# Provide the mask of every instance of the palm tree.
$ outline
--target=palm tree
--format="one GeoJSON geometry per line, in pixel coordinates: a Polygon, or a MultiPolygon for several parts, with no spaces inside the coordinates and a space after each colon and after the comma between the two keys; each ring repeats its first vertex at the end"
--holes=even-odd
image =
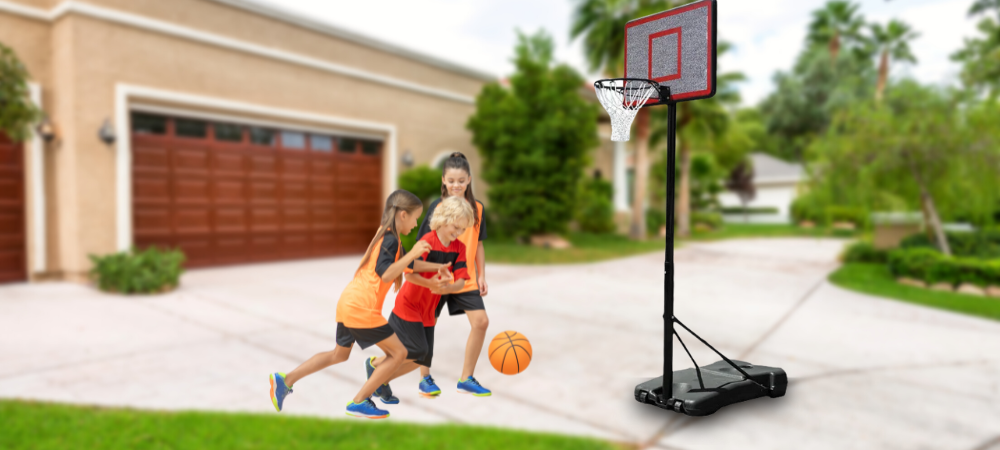
{"type": "MultiPolygon", "coordinates": [[[[591,71],[597,71],[609,77],[622,77],[624,70],[624,57],[625,25],[629,20],[669,9],[680,3],[672,0],[578,0],[573,16],[571,27],[571,38],[583,37],[585,55],[591,71]]],[[[635,240],[645,238],[644,222],[645,203],[648,175],[649,111],[641,108],[636,119],[636,137],[635,180],[632,212],[633,216],[630,234],[635,240]]]]}
{"type": "Polygon", "coordinates": [[[858,44],[865,42],[860,32],[864,25],[864,18],[856,13],[860,6],[848,0],[834,0],[828,2],[823,8],[813,12],[813,20],[809,26],[807,41],[810,46],[827,46],[832,60],[836,61],[841,49],[845,43],[858,44]]]}
{"type": "Polygon", "coordinates": [[[905,23],[893,18],[884,29],[881,24],[871,24],[872,42],[880,56],[880,60],[878,72],[878,80],[876,88],[876,101],[881,103],[889,74],[890,60],[901,61],[916,63],[917,61],[910,48],[908,43],[920,35],[915,32],[905,23]]]}
{"type": "MultiPolygon", "coordinates": [[[[692,144],[697,141],[708,142],[721,137],[728,131],[730,123],[730,107],[740,103],[740,95],[735,83],[745,79],[744,74],[737,72],[717,74],[716,95],[708,99],[678,103],[677,135],[679,144],[678,163],[681,170],[675,214],[677,223],[677,236],[682,237],[689,236],[691,228],[691,209],[690,192],[692,144]]],[[[666,108],[661,108],[654,112],[652,144],[656,144],[666,137],[666,108]]],[[[716,53],[720,57],[732,48],[731,43],[719,42],[716,53]]]]}

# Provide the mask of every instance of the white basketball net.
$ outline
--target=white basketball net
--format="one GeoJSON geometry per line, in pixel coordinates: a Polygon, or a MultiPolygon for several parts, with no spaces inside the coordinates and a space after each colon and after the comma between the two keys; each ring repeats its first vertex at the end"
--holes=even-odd
{"type": "Polygon", "coordinates": [[[628,141],[630,136],[630,126],[638,111],[659,88],[657,84],[644,80],[609,79],[595,83],[595,91],[598,98],[610,116],[612,127],[611,141],[619,142],[628,141]]]}

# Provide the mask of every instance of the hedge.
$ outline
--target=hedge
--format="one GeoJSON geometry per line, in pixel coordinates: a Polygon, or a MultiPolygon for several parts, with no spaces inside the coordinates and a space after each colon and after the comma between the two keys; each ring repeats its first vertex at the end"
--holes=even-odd
{"type": "Polygon", "coordinates": [[[96,280],[100,290],[125,294],[136,293],[154,293],[163,291],[178,286],[185,255],[179,250],[172,250],[162,251],[153,246],[141,251],[134,249],[128,252],[121,252],[103,256],[89,255],[94,265],[90,272],[96,280]]]}
{"type": "MultiPolygon", "coordinates": [[[[981,230],[973,232],[946,232],[946,236],[953,255],[965,257],[973,257],[983,259],[1000,259],[1000,230],[981,230]]],[[[924,248],[937,249],[936,243],[930,240],[925,233],[919,233],[907,237],[900,242],[900,248],[924,248]]]]}
{"type": "Polygon", "coordinates": [[[843,261],[847,263],[879,263],[883,264],[888,262],[888,251],[876,249],[871,243],[865,242],[857,242],[846,248],[842,257],[843,261]]]}
{"type": "Polygon", "coordinates": [[[988,260],[966,257],[949,257],[929,248],[917,247],[891,251],[888,256],[889,268],[893,275],[897,277],[908,277],[924,281],[931,284],[944,282],[956,286],[962,283],[968,283],[981,287],[985,287],[991,285],[1000,286],[1000,260],[988,260]]]}

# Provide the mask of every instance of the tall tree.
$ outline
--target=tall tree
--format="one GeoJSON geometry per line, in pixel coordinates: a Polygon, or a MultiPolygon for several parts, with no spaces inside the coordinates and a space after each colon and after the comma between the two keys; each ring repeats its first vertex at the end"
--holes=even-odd
{"type": "Polygon", "coordinates": [[[504,225],[504,230],[520,238],[539,233],[564,232],[569,221],[573,216],[577,190],[584,169],[589,162],[587,153],[598,145],[596,127],[599,107],[578,95],[584,79],[568,65],[553,63],[553,41],[544,31],[531,36],[520,34],[514,57],[515,72],[510,78],[510,87],[506,88],[495,82],[485,85],[476,99],[476,112],[468,119],[467,128],[473,133],[473,142],[484,159],[482,177],[491,185],[488,194],[493,210],[504,225]]]}
{"type": "Polygon", "coordinates": [[[918,37],[919,33],[914,32],[907,23],[894,19],[884,27],[880,24],[871,24],[871,41],[880,58],[875,96],[877,103],[882,101],[890,70],[890,61],[917,63],[916,58],[910,49],[909,42],[918,37]]]}
{"type": "Polygon", "coordinates": [[[970,16],[982,15],[992,12],[996,12],[996,17],[989,16],[985,17],[978,23],[977,27],[980,32],[980,37],[966,38],[962,49],[952,55],[953,60],[963,64],[960,76],[965,86],[971,90],[981,92],[985,92],[994,97],[1000,95],[1000,0],[976,0],[968,12],[970,16]]]}
{"type": "Polygon", "coordinates": [[[27,81],[29,77],[25,67],[10,48],[0,44],[0,132],[7,134],[13,141],[23,141],[31,137],[31,128],[41,117],[41,113],[35,105],[30,101],[27,81]]]}
{"type": "Polygon", "coordinates": [[[990,114],[997,109],[960,108],[955,97],[938,89],[922,86],[913,81],[905,80],[887,91],[885,103],[880,107],[870,103],[860,103],[839,115],[824,137],[810,147],[811,195],[829,204],[858,207],[868,210],[921,210],[942,252],[950,253],[942,226],[943,219],[961,216],[971,217],[982,223],[988,222],[999,197],[1000,183],[997,176],[1000,160],[995,133],[984,132],[990,114]]]}
{"type": "Polygon", "coordinates": [[[824,7],[813,12],[813,18],[809,26],[807,37],[807,43],[811,46],[826,46],[832,61],[836,61],[845,45],[849,45],[854,51],[862,51],[864,40],[861,31],[865,23],[863,17],[857,14],[859,5],[847,0],[835,0],[827,2],[824,7]]]}
{"type": "MultiPolygon", "coordinates": [[[[672,0],[578,0],[573,15],[571,27],[571,36],[574,40],[582,35],[585,55],[591,71],[598,71],[606,76],[615,78],[624,76],[624,32],[626,23],[631,20],[672,8],[681,2],[672,0]]],[[[650,129],[649,111],[645,108],[640,110],[636,118],[635,194],[633,198],[631,236],[635,239],[645,238],[644,222],[645,204],[649,169],[648,152],[650,129]]]]}

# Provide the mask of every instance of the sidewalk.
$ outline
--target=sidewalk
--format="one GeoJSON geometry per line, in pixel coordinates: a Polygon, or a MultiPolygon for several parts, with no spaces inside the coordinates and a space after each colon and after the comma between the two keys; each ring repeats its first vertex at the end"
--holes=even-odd
{"type": "MultiPolygon", "coordinates": [[[[634,402],[633,386],[660,374],[663,336],[662,255],[653,254],[602,263],[566,266],[488,266],[490,330],[487,339],[504,330],[518,330],[531,340],[535,360],[520,376],[502,376],[482,357],[476,376],[495,393],[491,398],[473,398],[455,393],[469,326],[464,316],[441,318],[437,330],[433,373],[444,393],[436,400],[417,396],[415,373],[392,384],[403,403],[389,407],[393,420],[433,423],[446,421],[585,435],[639,444],[640,448],[883,449],[1000,449],[1000,323],[845,291],[825,282],[843,242],[817,239],[744,240],[688,244],[677,252],[677,317],[729,357],[785,369],[791,379],[786,397],[760,399],[722,409],[712,417],[690,418],[634,402]]],[[[336,299],[357,265],[355,257],[191,271],[177,292],[153,297],[118,297],[73,284],[4,285],[0,289],[0,397],[158,409],[200,409],[275,413],[267,394],[267,373],[290,370],[312,355],[334,346],[336,299]]],[[[343,408],[364,381],[363,359],[378,352],[356,350],[349,361],[298,382],[284,413],[344,418],[343,408]]],[[[693,339],[684,340],[703,366],[718,359],[693,339]]],[[[688,357],[675,341],[675,368],[690,367],[688,357]]],[[[384,312],[393,307],[391,293],[384,312]]]]}

